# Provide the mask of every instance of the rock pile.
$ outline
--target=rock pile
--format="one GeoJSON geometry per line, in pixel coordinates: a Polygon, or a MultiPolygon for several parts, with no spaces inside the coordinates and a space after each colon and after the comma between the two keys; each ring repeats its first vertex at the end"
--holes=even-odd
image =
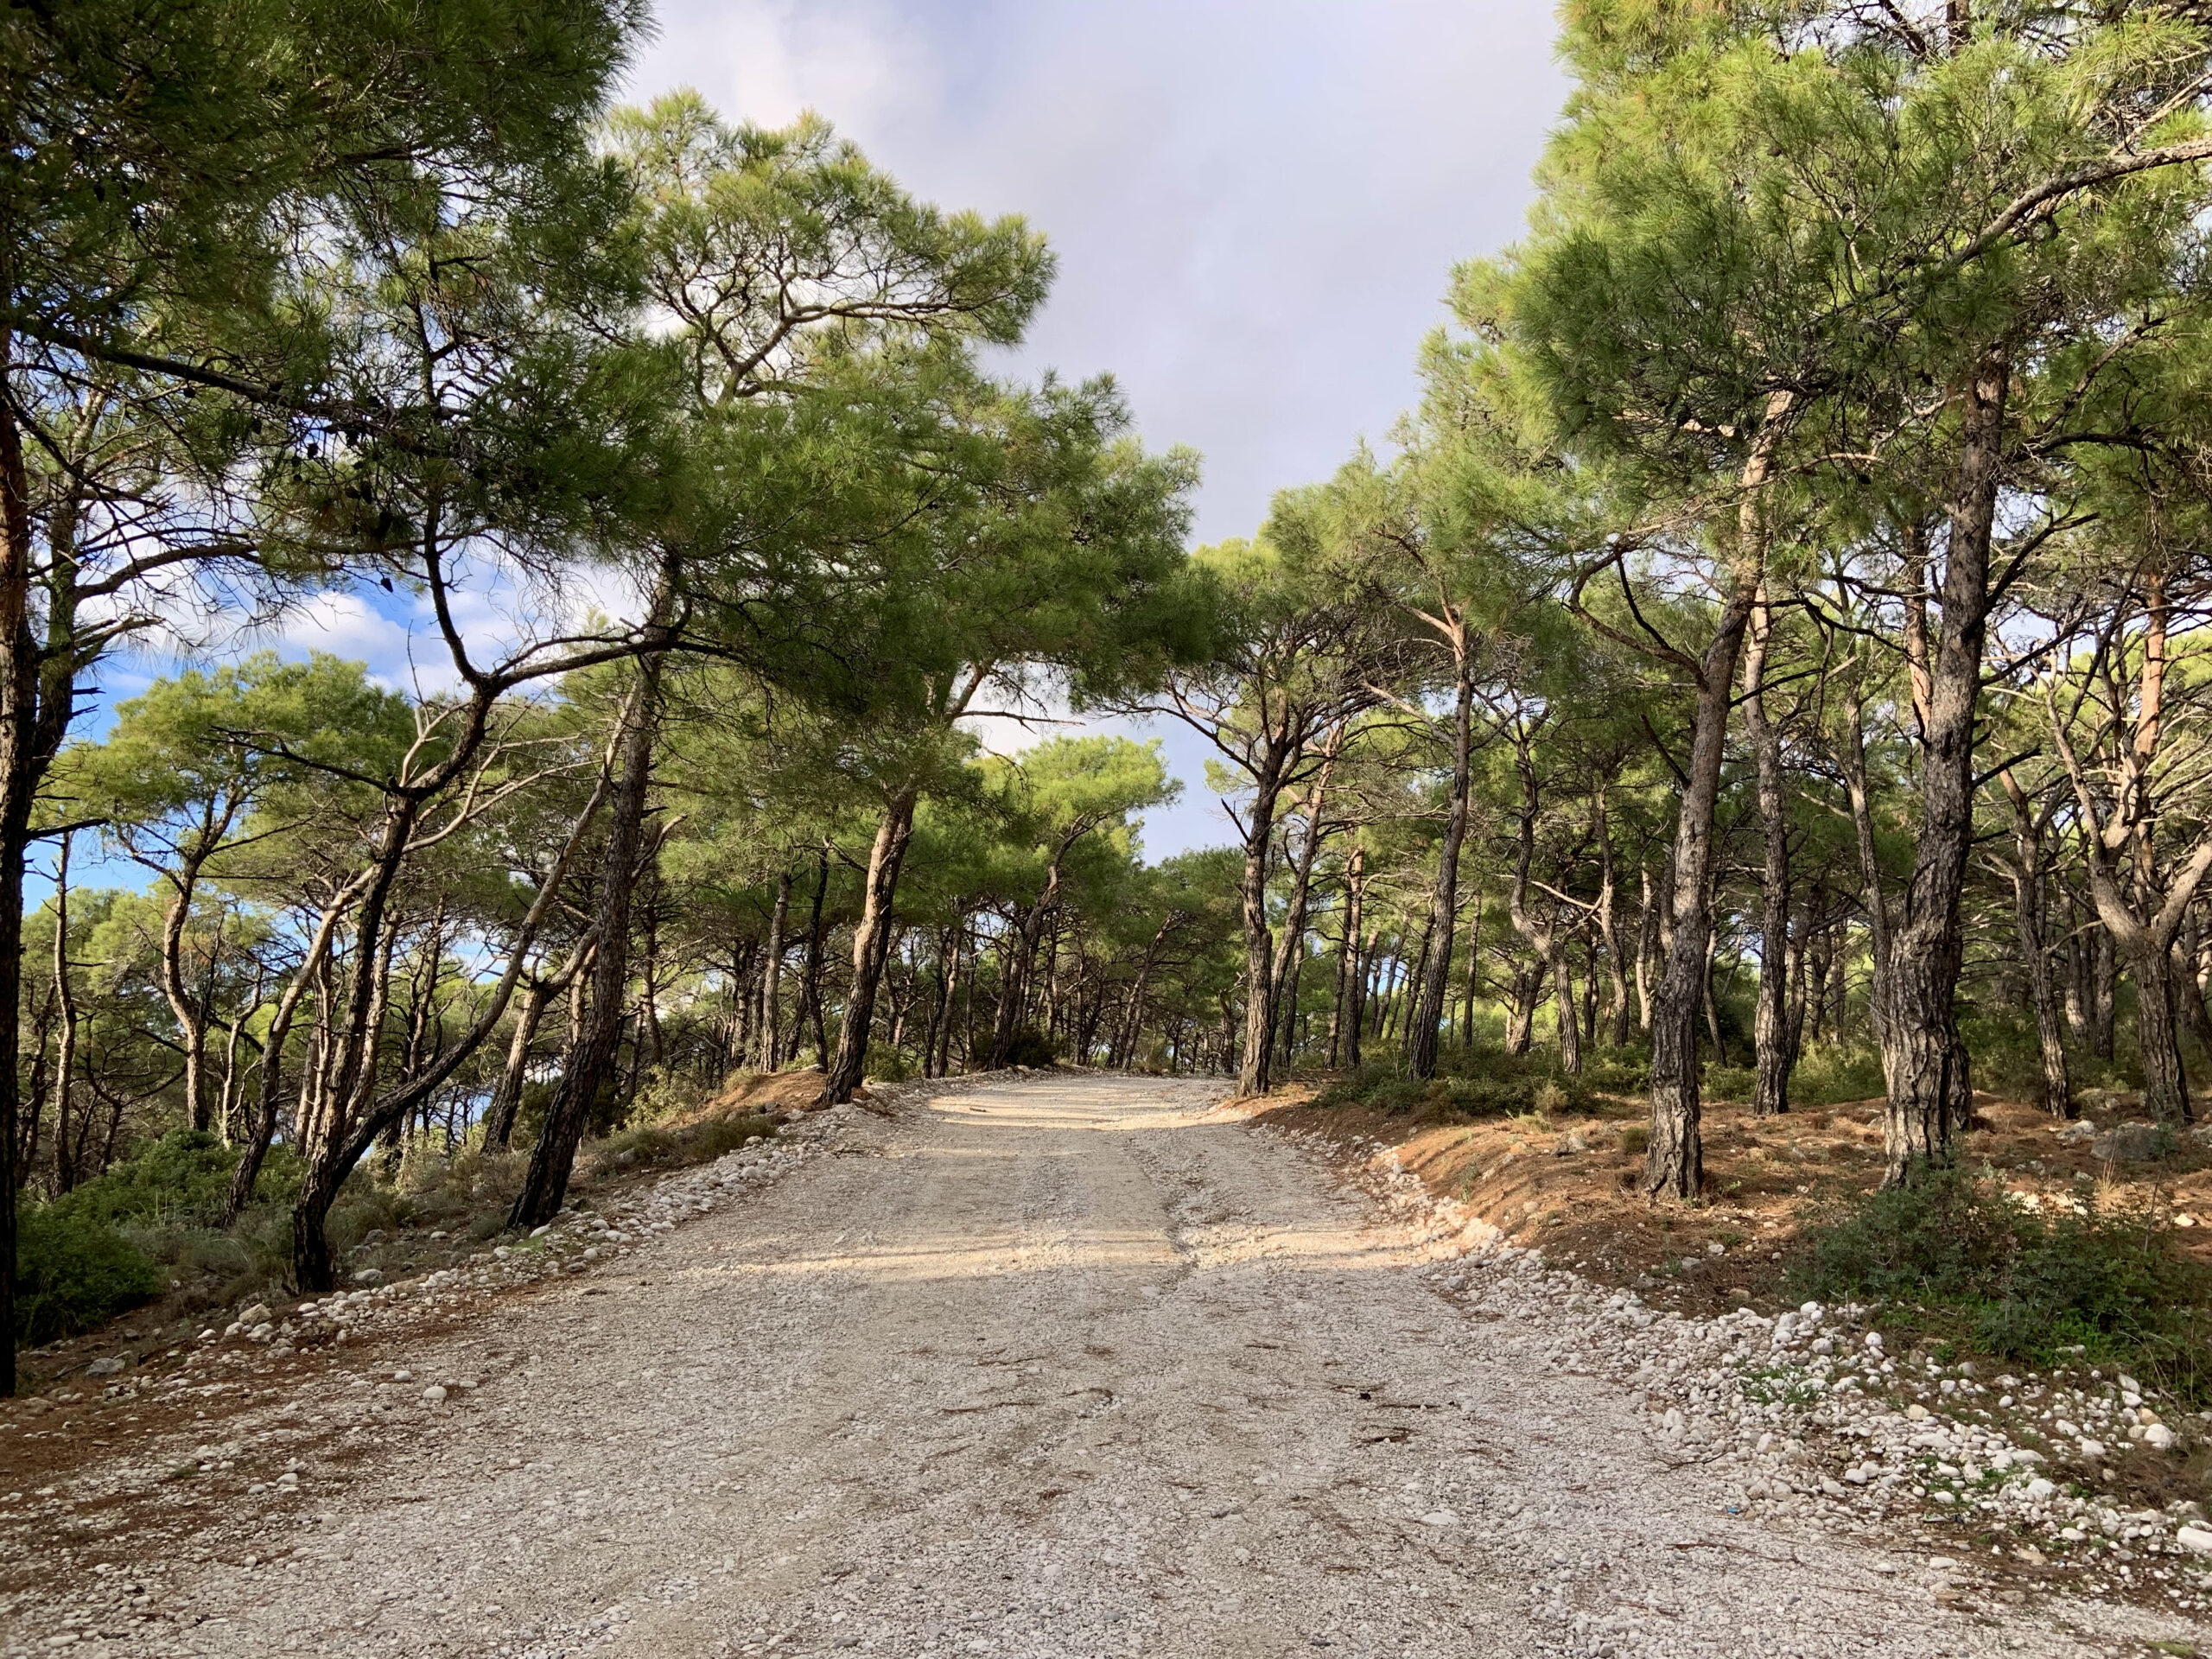
{"type": "MultiPolygon", "coordinates": [[[[1712,1319],[1684,1317],[1547,1264],[1540,1249],[1519,1248],[1455,1201],[1432,1198],[1390,1149],[1370,1141],[1361,1175],[1377,1202],[1427,1234],[1433,1283],[1484,1313],[1510,1319],[1558,1368],[1606,1376],[1643,1395],[1662,1459],[1712,1465],[1731,1480],[1730,1511],[1874,1524],[1885,1541],[1918,1524],[1936,1548],[1970,1548],[1961,1534],[1991,1535],[2014,1560],[2076,1569],[2088,1594],[2148,1591],[2177,1610],[2212,1608],[2212,1528],[2195,1502],[2135,1509],[2097,1488],[2120,1459],[2180,1459],[2206,1437],[2212,1414],[2186,1415],[2133,1376],[2092,1369],[2077,1376],[1995,1374],[1891,1350],[1868,1307],[1811,1303],[1770,1318],[1745,1306],[1712,1319]]],[[[1326,1137],[1291,1131],[1288,1138],[1327,1151],[1326,1137]]]]}

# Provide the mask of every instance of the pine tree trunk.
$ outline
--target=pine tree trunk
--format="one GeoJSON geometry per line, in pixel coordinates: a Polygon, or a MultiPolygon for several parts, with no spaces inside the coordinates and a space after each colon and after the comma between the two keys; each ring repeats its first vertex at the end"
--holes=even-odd
{"type": "Polygon", "coordinates": [[[843,1012],[836,1057],[827,1073],[818,1101],[824,1105],[848,1103],[863,1081],[876,996],[888,955],[899,875],[912,831],[917,799],[912,791],[901,791],[887,804],[872,845],[861,918],[855,934],[852,982],[843,1012]]]}
{"type": "MultiPolygon", "coordinates": [[[[509,1228],[525,1230],[552,1222],[563,1207],[575,1154],[589,1122],[592,1107],[615,1071],[626,1001],[632,906],[642,853],[664,652],[654,651],[639,657],[635,682],[623,712],[618,771],[594,906],[594,952],[590,971],[588,1005],[579,1039],[569,1049],[520,1192],[509,1212],[509,1228]]],[[[652,613],[661,622],[671,601],[665,580],[652,613]]]]}
{"type": "Polygon", "coordinates": [[[1291,757],[1272,741],[1256,773],[1245,840],[1240,893],[1245,948],[1245,1013],[1238,1084],[1239,1096],[1251,1096],[1265,1095],[1270,1088],[1274,1004],[1273,964],[1274,938],[1267,912],[1267,880],[1274,811],[1281,775],[1291,757]]]}
{"type": "Polygon", "coordinates": [[[2045,874],[2043,866],[2043,825],[2008,772],[2000,777],[2013,809],[2015,858],[2005,868],[2013,890],[2017,942],[2037,1029],[2042,1071],[2042,1107],[2047,1113],[2063,1119],[2075,1116],[2059,999],[2053,978],[2044,924],[2045,874]]]}
{"type": "Polygon", "coordinates": [[[1510,982],[1503,1050],[1511,1058],[1524,1058],[1531,1046],[1534,1016],[1545,976],[1542,961],[1533,958],[1516,963],[1510,982]]]}
{"type": "Polygon", "coordinates": [[[531,982],[517,1018],[502,1073],[484,1120],[486,1149],[505,1150],[509,1147],[526,1078],[531,1050],[545,1010],[556,993],[556,986],[541,978],[531,982]]]}
{"type": "Polygon", "coordinates": [[[1447,997],[1458,910],[1459,866],[1469,822],[1471,782],[1473,678],[1470,641],[1462,629],[1453,639],[1455,685],[1452,734],[1452,769],[1446,822],[1439,849],[1438,872],[1431,898],[1428,929],[1433,943],[1431,958],[1425,963],[1418,995],[1418,1009],[1409,1031],[1407,1049],[1408,1073],[1414,1079],[1432,1078],[1436,1071],[1440,1029],[1447,997]]]}
{"type": "Polygon", "coordinates": [[[1573,984],[1567,951],[1563,944],[1555,948],[1551,966],[1554,984],[1557,1041],[1561,1071],[1570,1077],[1580,1077],[1582,1068],[1581,1044],[1573,984]]]}
{"type": "Polygon", "coordinates": [[[2171,950],[2166,941],[2146,928],[2138,948],[2131,951],[2130,964],[2137,987],[2137,1027],[2144,1081],[2144,1109],[2155,1122],[2185,1125],[2193,1118],[2179,1047],[2171,950]]]}
{"type": "Polygon", "coordinates": [[[762,969],[756,1049],[760,1071],[772,1073],[779,1068],[783,1057],[780,1043],[780,978],[792,881],[788,868],[779,873],[762,969]]]}
{"type": "Polygon", "coordinates": [[[1880,1021],[1889,1094],[1885,1124],[1886,1181],[1909,1181],[1918,1166],[1947,1158],[1967,1067],[1954,1006],[1963,955],[1961,902],[1974,834],[1974,741],[1989,602],[1990,556],[2001,472],[2010,365],[2002,351],[1991,351],[1977,365],[1966,391],[1960,461],[1950,506],[1940,635],[1929,674],[1915,867],[1891,945],[1890,981],[1880,1021]]]}
{"type": "Polygon", "coordinates": [[[1758,590],[1757,573],[1743,569],[1700,665],[1689,763],[1679,813],[1671,870],[1672,936],[1652,1009],[1651,1129],[1641,1185],[1648,1194],[1694,1200],[1703,1186],[1697,1026],[1707,991],[1711,923],[1709,899],[1716,807],[1736,661],[1758,590]]]}
{"type": "Polygon", "coordinates": [[[1364,849],[1355,845],[1347,861],[1343,916],[1338,949],[1338,989],[1329,1037],[1329,1065],[1355,1067],[1359,1064],[1360,990],[1363,970],[1360,957],[1364,873],[1364,849]]]}
{"type": "Polygon", "coordinates": [[[1791,887],[1788,808],[1780,731],[1769,716],[1765,703],[1766,667],[1771,632],[1771,609],[1763,588],[1751,622],[1745,665],[1745,714],[1756,762],[1758,804],[1764,853],[1761,887],[1761,947],[1755,1024],[1756,1080],[1752,1108],[1755,1117],[1781,1115],[1789,1111],[1789,1083],[1794,1056],[1789,1032],[1788,989],[1791,887]]]}

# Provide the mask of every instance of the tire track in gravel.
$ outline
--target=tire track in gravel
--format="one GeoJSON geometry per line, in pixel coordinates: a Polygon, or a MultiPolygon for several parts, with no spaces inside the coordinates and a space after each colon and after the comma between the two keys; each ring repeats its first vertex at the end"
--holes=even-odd
{"type": "Polygon", "coordinates": [[[1830,1537],[1730,1518],[1705,1471],[1667,1467],[1621,1392],[1541,1364],[1542,1334],[1472,1321],[1424,1283],[1419,1245],[1303,1152],[1245,1128],[1206,1085],[1065,1073],[946,1095],[861,1132],[755,1200],[688,1224],[598,1281],[501,1310],[499,1335],[534,1360],[334,1501],[307,1544],[277,1567],[214,1566],[179,1574],[228,1621],[80,1652],[420,1656],[990,1655],[1055,1659],[1519,1655],[2069,1655],[2139,1649],[2129,1610],[2018,1609],[2004,1624],[1936,1605],[1940,1576],[1830,1537]],[[2100,1639],[2068,1634],[2068,1619],[2101,1621],[2100,1639]]]}

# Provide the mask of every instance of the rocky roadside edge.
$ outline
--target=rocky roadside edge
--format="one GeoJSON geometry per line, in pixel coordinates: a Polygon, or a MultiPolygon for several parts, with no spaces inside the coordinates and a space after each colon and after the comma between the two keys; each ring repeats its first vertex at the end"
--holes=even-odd
{"type": "Polygon", "coordinates": [[[526,1358],[465,1373],[435,1373],[407,1350],[443,1344],[486,1313],[498,1298],[567,1276],[587,1281],[679,1226],[766,1188],[814,1160],[834,1154],[868,1116],[896,1118],[918,1102],[988,1080],[972,1077],[869,1086],[865,1102],[802,1115],[778,1134],[704,1164],[641,1179],[513,1243],[496,1246],[462,1265],[335,1294],[203,1333],[200,1345],[130,1373],[99,1361],[48,1394],[0,1403],[0,1433],[48,1434],[60,1415],[81,1430],[66,1453],[72,1465],[34,1490],[0,1493],[0,1538],[30,1568],[33,1586],[0,1600],[0,1656],[60,1650],[98,1652],[101,1637],[145,1637],[161,1628],[219,1622],[224,1610],[200,1590],[163,1582],[180,1568],[221,1557],[253,1570],[276,1562],[317,1524],[317,1505],[359,1478],[361,1461],[398,1448],[409,1428],[423,1428],[526,1358]],[[378,1414],[368,1446],[344,1444],[365,1402],[378,1414]],[[181,1510],[185,1495],[224,1506],[217,1528],[181,1510]],[[341,1386],[330,1367],[359,1364],[341,1386]],[[135,1432],[136,1408],[156,1420],[135,1432]]]}
{"type": "Polygon", "coordinates": [[[1811,1304],[1770,1318],[1746,1306],[1711,1319],[1687,1317],[1547,1264],[1541,1249],[1519,1248],[1454,1199],[1434,1197],[1382,1141],[1339,1140],[1319,1131],[1258,1126],[1266,1133],[1342,1163],[1384,1211],[1425,1233],[1429,1281],[1470,1307],[1510,1320],[1554,1367],[1604,1376],[1644,1395],[1659,1454],[1671,1463],[1710,1465],[1735,1488],[1721,1508],[1732,1514],[1839,1523],[1889,1548],[1911,1538],[1931,1549],[1934,1567],[2002,1575],[2002,1584],[1955,1586],[1938,1599],[1963,1602],[1972,1588],[2010,1602],[2024,1599],[2024,1585],[2202,1616],[2212,1605],[2212,1529],[2198,1503],[2177,1501],[2163,1510],[2134,1508],[2096,1490],[2089,1465],[2117,1457],[2181,1459],[2203,1438],[2210,1414],[2186,1417],[2131,1377],[2095,1372],[2076,1381],[2017,1370],[1985,1377],[1979,1368],[1893,1355],[1865,1307],[1811,1304]]]}

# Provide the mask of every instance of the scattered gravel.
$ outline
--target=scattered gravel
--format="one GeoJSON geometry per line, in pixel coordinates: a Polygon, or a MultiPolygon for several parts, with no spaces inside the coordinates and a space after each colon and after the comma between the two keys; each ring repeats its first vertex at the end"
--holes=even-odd
{"type": "MultiPolygon", "coordinates": [[[[1707,1460],[1731,1482],[1730,1513],[1843,1522],[1880,1538],[1917,1530],[1933,1548],[1966,1550],[1972,1537],[1997,1536],[1981,1552],[2032,1567],[2070,1569],[2087,1594],[2147,1593],[2172,1609],[2202,1611],[2212,1601],[2212,1535],[2197,1502],[2140,1510],[2099,1488],[2099,1466],[2125,1458],[2182,1459],[2200,1443],[2204,1418],[2184,1414],[2130,1375],[2093,1369],[2073,1379],[1894,1355],[1865,1306],[1812,1303],[1771,1318],[1746,1308],[1705,1320],[1649,1307],[1634,1291],[1611,1291],[1546,1263],[1541,1250],[1516,1248],[1455,1201],[1432,1198],[1389,1148],[1370,1141],[1363,1172],[1373,1198],[1424,1231],[1433,1254],[1459,1266],[1434,1270],[1431,1279],[1484,1314],[1510,1319],[1548,1363],[1605,1376],[1641,1395],[1662,1439],[1681,1456],[1707,1460]]],[[[1321,1151],[1332,1145],[1312,1132],[1283,1136],[1321,1151]]],[[[1686,1271],[1721,1265],[1686,1257],[1686,1271]]]]}
{"type": "MultiPolygon", "coordinates": [[[[940,1093],[894,1123],[860,1110],[815,1115],[798,1148],[685,1172],[451,1277],[336,1297],[206,1347],[192,1387],[242,1387],[256,1402],[200,1443],[137,1447],[35,1497],[57,1519],[99,1526],[99,1482],[194,1453],[169,1488],[221,1496],[161,1550],[72,1544],[56,1557],[56,1592],[16,1607],[8,1653],[577,1656],[991,1655],[1050,1659],[1318,1653],[1392,1659],[1487,1656],[2114,1654],[2207,1633],[2189,1612],[2024,1593],[1979,1560],[1894,1529],[1878,1549],[1853,1536],[1876,1493],[1931,1484],[1920,1456],[1993,1470],[1998,1446],[1912,1439],[1967,1432],[1955,1413],[1905,1419],[1852,1448],[1899,1481],[1817,1474],[1843,1420],[1836,1335],[1856,1330],[1845,1310],[1775,1325],[1674,1320],[1497,1245],[1375,1166],[1379,1208],[1307,1150],[1255,1132],[1208,1087],[1075,1074],[940,1093]],[[274,1349],[310,1316],[352,1332],[326,1370],[289,1387],[274,1349]],[[1769,1372],[1828,1381],[1819,1398],[1774,1403],[1731,1391],[1769,1372]]],[[[2181,1567],[2179,1529],[2100,1551],[2098,1571],[2181,1567]]]]}

